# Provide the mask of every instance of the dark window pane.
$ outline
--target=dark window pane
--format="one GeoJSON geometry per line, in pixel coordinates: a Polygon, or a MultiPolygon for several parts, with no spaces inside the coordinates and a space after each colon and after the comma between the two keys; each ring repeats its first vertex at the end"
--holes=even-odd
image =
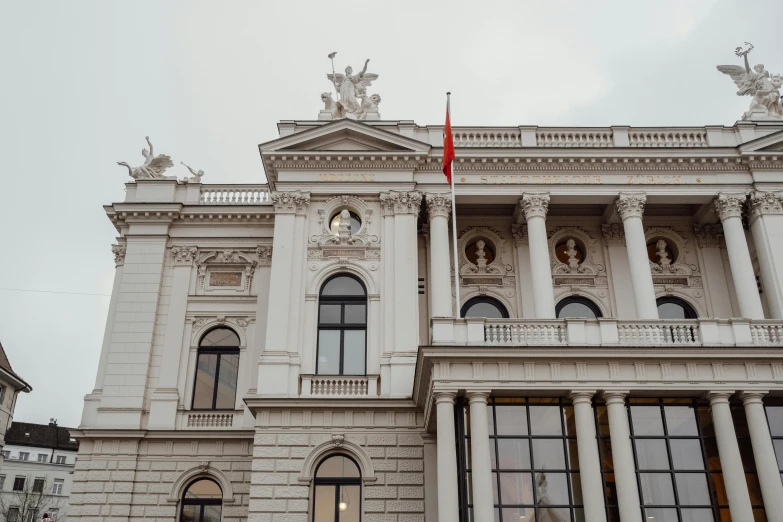
{"type": "Polygon", "coordinates": [[[579,470],[579,462],[577,441],[572,439],[567,441],[567,453],[569,469],[574,470],[579,470]]]}
{"type": "Polygon", "coordinates": [[[346,276],[338,276],[328,281],[324,286],[321,292],[321,295],[326,296],[365,296],[364,287],[354,278],[346,276]]]}
{"type": "Polygon", "coordinates": [[[318,358],[317,373],[324,375],[338,375],[340,372],[340,330],[320,330],[318,344],[318,358]]]}
{"type": "Polygon", "coordinates": [[[219,346],[235,347],[239,346],[239,339],[235,332],[227,328],[216,328],[209,331],[202,339],[200,345],[204,347],[219,346]]]}
{"type": "Polygon", "coordinates": [[[539,472],[535,474],[535,484],[538,502],[537,506],[558,505],[566,505],[570,503],[567,480],[567,475],[563,473],[539,472]]]}
{"type": "Polygon", "coordinates": [[[182,511],[181,522],[199,522],[201,506],[191,505],[184,505],[182,511]]]}
{"type": "Polygon", "coordinates": [[[345,304],[345,315],[344,322],[348,324],[366,324],[366,305],[362,304],[345,304]]]}
{"type": "Polygon", "coordinates": [[[530,413],[531,435],[562,435],[561,414],[560,406],[530,406],[530,413]]]}
{"type": "Polygon", "coordinates": [[[582,490],[581,477],[579,473],[571,473],[570,476],[571,490],[572,492],[573,504],[578,505],[583,505],[582,490]]]}
{"type": "Polygon", "coordinates": [[[767,406],[766,409],[770,431],[773,436],[783,436],[783,406],[767,406]]]}
{"type": "Polygon", "coordinates": [[[754,522],[768,522],[765,511],[764,509],[754,509],[753,512],[754,522]]]}
{"type": "Polygon", "coordinates": [[[220,487],[213,480],[202,479],[196,481],[189,486],[185,494],[185,499],[199,500],[208,499],[218,499],[222,498],[222,493],[220,487]]]}
{"type": "Polygon", "coordinates": [[[607,522],[621,522],[619,512],[619,508],[613,507],[607,509],[607,522]]]}
{"type": "Polygon", "coordinates": [[[218,356],[217,354],[199,354],[197,364],[196,381],[193,404],[193,409],[211,409],[213,406],[213,399],[218,356]]]}
{"type": "Polygon", "coordinates": [[[774,439],[773,442],[779,470],[783,470],[783,439],[774,439]]]}
{"type": "Polygon", "coordinates": [[[738,441],[739,448],[744,470],[752,472],[756,471],[755,465],[755,461],[751,444],[751,441],[749,437],[744,438],[739,438],[738,441]]]}
{"type": "Polygon", "coordinates": [[[336,455],[328,458],[321,463],[318,468],[316,474],[316,478],[357,478],[361,476],[358,468],[354,462],[350,459],[340,455],[336,455]]]}
{"type": "Polygon", "coordinates": [[[634,436],[664,435],[660,408],[657,406],[630,406],[634,436]]]}
{"type": "Polygon", "coordinates": [[[645,515],[648,522],[679,522],[676,509],[662,508],[644,508],[645,515]]]}
{"type": "Polygon", "coordinates": [[[710,484],[715,502],[719,506],[728,506],[728,499],[722,473],[709,473],[710,484]]]}
{"type": "Polygon", "coordinates": [[[204,506],[203,522],[221,522],[221,506],[204,506]]]}
{"type": "Polygon", "coordinates": [[[499,469],[507,469],[511,470],[520,469],[531,469],[530,462],[529,442],[525,439],[498,439],[499,459],[499,469]]]}
{"type": "Polygon", "coordinates": [[[341,310],[342,306],[338,304],[320,304],[320,313],[319,322],[322,324],[337,324],[341,323],[341,310]]]}
{"type": "Polygon", "coordinates": [[[763,505],[763,502],[761,494],[760,487],[757,475],[754,473],[745,474],[745,475],[749,493],[751,504],[757,506],[763,505]]]}
{"type": "Polygon", "coordinates": [[[34,493],[42,493],[43,491],[44,483],[44,479],[42,478],[36,478],[33,483],[33,487],[32,489],[34,493]]]}
{"type": "Polygon", "coordinates": [[[365,375],[365,363],[366,349],[365,344],[366,334],[366,330],[344,330],[344,344],[343,375],[365,375]]]}
{"type": "Polygon", "coordinates": [[[495,414],[497,418],[497,435],[525,435],[528,433],[527,429],[526,406],[497,406],[495,409],[495,414]]]}
{"type": "Polygon", "coordinates": [[[618,500],[616,490],[615,475],[612,473],[604,473],[604,481],[606,485],[605,494],[606,492],[606,501],[608,506],[614,506],[618,505],[618,500]]]}
{"type": "Polygon", "coordinates": [[[596,314],[591,308],[584,304],[579,302],[572,302],[565,305],[558,311],[557,318],[579,318],[596,319],[596,314]]]}
{"type": "Polygon", "coordinates": [[[346,507],[344,511],[339,512],[339,522],[360,522],[360,508],[361,504],[360,491],[360,486],[355,485],[340,486],[340,507],[346,507]]]}
{"type": "Polygon", "coordinates": [[[216,401],[216,409],[235,409],[235,404],[238,374],[239,354],[221,354],[220,359],[220,373],[216,401]]]}
{"type": "Polygon", "coordinates": [[[487,426],[489,435],[491,436],[495,434],[494,431],[494,410],[496,409],[491,406],[487,408],[487,415],[488,421],[487,426]]]}
{"type": "Polygon", "coordinates": [[[491,303],[485,302],[479,302],[470,306],[466,312],[465,317],[497,318],[502,318],[504,317],[503,313],[499,307],[491,303]]]}
{"type": "Polygon", "coordinates": [[[702,437],[714,437],[715,435],[713,422],[711,413],[708,408],[702,407],[697,409],[698,420],[701,431],[702,437]]]}
{"type": "Polygon", "coordinates": [[[540,470],[565,469],[565,460],[563,443],[563,439],[533,439],[532,444],[534,463],[535,469],[540,470]]]}
{"type": "Polygon", "coordinates": [[[313,508],[314,512],[313,522],[334,522],[334,516],[336,508],[335,503],[335,490],[336,486],[332,485],[315,485],[315,496],[313,508]]]}
{"type": "Polygon", "coordinates": [[[531,473],[500,473],[501,497],[502,504],[506,505],[525,504],[534,505],[533,493],[532,478],[531,473]]]}
{"type": "Polygon", "coordinates": [[[669,470],[669,465],[668,454],[665,440],[661,439],[635,439],[638,468],[640,470],[669,470]]]}
{"type": "Polygon", "coordinates": [[[646,505],[674,505],[674,496],[673,487],[670,474],[666,473],[639,473],[640,483],[643,496],[642,502],[646,505]]]}
{"type": "Polygon", "coordinates": [[[676,473],[675,478],[677,486],[678,496],[680,505],[709,505],[711,504],[707,487],[707,483],[705,475],[700,473],[676,473]]]}
{"type": "Polygon", "coordinates": [[[704,469],[704,463],[702,455],[700,440],[684,439],[671,439],[670,442],[674,469],[683,470],[700,470],[704,469]]]}
{"type": "Polygon", "coordinates": [[[681,510],[683,522],[714,522],[713,511],[710,509],[706,509],[686,508],[681,510]]]}
{"type": "Polygon", "coordinates": [[[609,426],[608,415],[607,410],[605,406],[595,406],[596,414],[598,421],[598,435],[601,437],[607,437],[610,435],[609,430],[609,426]]]}
{"type": "Polygon", "coordinates": [[[721,465],[717,447],[717,441],[713,438],[709,438],[704,440],[704,448],[705,450],[708,468],[710,470],[721,470],[721,465]]]}
{"type": "Polygon", "coordinates": [[[611,448],[611,442],[607,439],[603,439],[599,441],[599,445],[601,453],[602,459],[602,466],[604,470],[613,471],[613,460],[611,448]]]}
{"type": "Polygon", "coordinates": [[[695,412],[692,407],[682,406],[665,406],[664,408],[668,432],[669,436],[693,436],[698,435],[698,430],[696,422],[695,412]]]}
{"type": "Polygon", "coordinates": [[[563,413],[565,420],[565,427],[567,436],[576,436],[576,429],[575,424],[574,411],[573,406],[563,406],[563,413]]]}

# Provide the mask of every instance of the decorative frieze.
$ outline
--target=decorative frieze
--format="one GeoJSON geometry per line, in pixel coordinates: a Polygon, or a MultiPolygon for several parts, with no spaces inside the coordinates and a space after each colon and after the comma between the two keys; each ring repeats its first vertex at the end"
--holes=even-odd
{"type": "Polygon", "coordinates": [[[198,251],[197,247],[193,246],[172,246],[171,251],[172,256],[175,265],[186,266],[191,266],[197,255],[198,251]]]}
{"type": "Polygon", "coordinates": [[[526,220],[528,220],[534,217],[541,217],[545,218],[547,213],[550,199],[549,194],[544,193],[542,194],[523,194],[522,198],[519,201],[520,210],[524,213],[526,220]]]}
{"type": "Polygon", "coordinates": [[[307,210],[310,200],[310,195],[308,192],[294,191],[287,191],[283,192],[272,192],[271,199],[277,214],[304,214],[307,210]]]}
{"type": "Polygon", "coordinates": [[[701,248],[721,248],[721,241],[723,237],[723,228],[721,224],[706,224],[700,225],[694,225],[694,232],[697,241],[697,245],[701,248]]]}
{"type": "Polygon", "coordinates": [[[418,217],[423,194],[417,191],[391,191],[380,194],[380,201],[384,215],[411,214],[418,217]]]}
{"type": "Polygon", "coordinates": [[[124,265],[124,262],[127,249],[126,245],[121,244],[111,245],[111,250],[114,256],[115,267],[119,267],[124,265]]]}
{"type": "Polygon", "coordinates": [[[615,202],[616,208],[618,213],[623,220],[633,217],[637,217],[641,218],[643,214],[646,202],[646,195],[641,193],[627,194],[621,193],[617,200],[615,202]]]}
{"type": "Polygon", "coordinates": [[[731,194],[721,193],[713,202],[713,208],[716,215],[723,221],[729,218],[742,216],[743,206],[746,200],[746,194],[731,194]]]}
{"type": "Polygon", "coordinates": [[[606,245],[611,246],[625,246],[625,234],[623,225],[619,223],[614,223],[610,224],[602,224],[602,234],[606,245]]]}
{"type": "Polygon", "coordinates": [[[430,220],[435,217],[446,217],[448,220],[451,210],[451,199],[449,194],[426,194],[427,209],[428,217],[430,220]]]}
{"type": "Polygon", "coordinates": [[[783,192],[754,191],[750,195],[750,205],[751,219],[764,215],[783,215],[783,192]]]}

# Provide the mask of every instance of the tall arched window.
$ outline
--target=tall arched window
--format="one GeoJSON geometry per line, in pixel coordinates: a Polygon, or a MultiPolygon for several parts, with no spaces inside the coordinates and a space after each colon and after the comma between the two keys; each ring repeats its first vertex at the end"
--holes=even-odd
{"type": "Polygon", "coordinates": [[[316,470],[314,479],[313,522],[361,522],[361,474],[359,468],[352,459],[344,455],[333,455],[321,462],[316,470]]]}
{"type": "Polygon", "coordinates": [[[602,316],[601,312],[597,305],[590,300],[586,298],[574,296],[564,298],[556,304],[555,310],[557,318],[579,318],[596,319],[602,316]]]}
{"type": "Polygon", "coordinates": [[[662,319],[696,319],[698,316],[693,308],[688,303],[681,299],[674,297],[663,297],[656,300],[659,318],[662,319]]]}
{"type": "Polygon", "coordinates": [[[222,504],[222,492],[218,484],[212,480],[208,479],[199,479],[192,483],[186,490],[182,499],[181,522],[220,522],[221,518],[222,504]]]}
{"type": "Polygon", "coordinates": [[[239,360],[239,338],[233,330],[223,327],[219,327],[211,330],[203,336],[199,344],[192,408],[196,410],[231,410],[235,409],[239,360]]]}
{"type": "Polygon", "coordinates": [[[481,296],[472,298],[465,303],[461,310],[461,317],[466,318],[474,317],[481,318],[508,318],[508,312],[501,302],[495,299],[488,297],[481,296]]]}
{"type": "Polygon", "coordinates": [[[316,373],[324,375],[364,375],[366,371],[367,294],[362,283],[352,276],[338,275],[328,280],[321,289],[319,305],[317,362],[316,373]]]}

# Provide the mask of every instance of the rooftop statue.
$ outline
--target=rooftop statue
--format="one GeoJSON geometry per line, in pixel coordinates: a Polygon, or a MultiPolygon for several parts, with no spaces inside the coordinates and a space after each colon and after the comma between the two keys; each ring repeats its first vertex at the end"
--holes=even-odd
{"type": "Polygon", "coordinates": [[[141,152],[145,159],[145,161],[141,166],[132,168],[127,162],[118,162],[118,164],[127,167],[129,171],[129,175],[134,179],[170,179],[163,174],[167,169],[173,166],[173,162],[169,156],[163,155],[154,156],[153,150],[153,146],[148,136],[145,138],[149,146],[149,151],[145,148],[141,152]]]}
{"type": "Polygon", "coordinates": [[[747,48],[737,47],[734,54],[744,59],[744,66],[734,65],[720,65],[716,68],[721,72],[730,76],[738,87],[737,96],[753,96],[749,110],[743,114],[742,120],[783,120],[783,107],[781,103],[780,88],[783,83],[781,75],[772,75],[765,69],[763,64],[757,64],[751,69],[747,56],[754,48],[751,43],[745,42],[747,48]]]}
{"type": "Polygon", "coordinates": [[[185,166],[190,172],[193,177],[184,179],[184,183],[201,183],[201,179],[204,175],[204,171],[200,169],[197,171],[188,165],[181,161],[181,164],[185,166]]]}
{"type": "Polygon", "coordinates": [[[379,120],[378,107],[382,98],[377,94],[369,95],[366,89],[378,78],[377,74],[366,72],[370,59],[367,59],[361,71],[355,74],[351,66],[346,67],[344,74],[334,72],[334,56],[338,53],[334,52],[327,55],[332,61],[333,72],[326,76],[332,83],[337,93],[337,101],[333,98],[331,93],[326,92],[321,95],[321,99],[326,105],[319,115],[319,119],[335,119],[346,118],[360,120],[379,120]]]}

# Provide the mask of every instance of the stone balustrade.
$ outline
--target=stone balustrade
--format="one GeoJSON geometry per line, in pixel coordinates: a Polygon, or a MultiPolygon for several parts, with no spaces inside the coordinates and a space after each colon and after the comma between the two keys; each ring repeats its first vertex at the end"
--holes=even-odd
{"type": "Polygon", "coordinates": [[[216,185],[206,185],[202,187],[200,192],[199,203],[205,205],[249,205],[270,204],[270,194],[267,186],[261,187],[258,185],[228,185],[224,186],[216,185]]]}
{"type": "Polygon", "coordinates": [[[683,148],[708,147],[707,133],[705,129],[680,129],[673,131],[664,131],[660,129],[654,130],[634,129],[629,132],[629,145],[632,147],[643,148],[647,147],[656,148],[683,148]]]}
{"type": "Polygon", "coordinates": [[[373,398],[378,397],[378,387],[379,375],[355,376],[304,375],[300,375],[301,387],[300,396],[307,397],[332,398],[373,398]]]}
{"type": "Polygon", "coordinates": [[[463,319],[433,318],[431,334],[433,346],[444,345],[492,346],[496,345],[541,346],[705,346],[783,346],[783,322],[772,320],[721,319],[672,320],[623,320],[604,318],[596,320],[576,319],[494,319],[472,318],[463,319]]]}
{"type": "MultiPolygon", "coordinates": [[[[243,413],[239,412],[213,412],[205,411],[203,412],[184,412],[181,416],[180,423],[181,429],[188,430],[208,429],[212,430],[229,429],[233,428],[235,424],[234,417],[243,413]]],[[[241,424],[238,420],[237,425],[241,424]]]]}
{"type": "Polygon", "coordinates": [[[473,129],[463,128],[458,131],[454,129],[453,134],[455,147],[475,147],[479,148],[488,147],[500,147],[505,148],[522,146],[521,139],[521,134],[519,130],[515,128],[505,129],[473,129]]]}
{"type": "Polygon", "coordinates": [[[541,147],[572,148],[580,148],[589,147],[598,148],[615,146],[613,139],[613,133],[611,129],[600,130],[598,131],[574,129],[568,130],[540,130],[536,133],[537,141],[537,146],[541,147]]]}

